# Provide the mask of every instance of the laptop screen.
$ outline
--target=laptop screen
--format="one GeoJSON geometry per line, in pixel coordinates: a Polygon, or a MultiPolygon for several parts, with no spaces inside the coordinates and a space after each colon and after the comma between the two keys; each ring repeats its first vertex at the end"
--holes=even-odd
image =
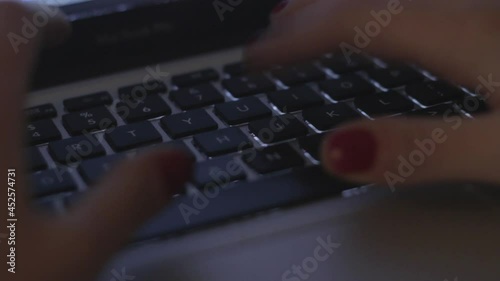
{"type": "Polygon", "coordinates": [[[95,0],[23,0],[28,2],[31,1],[36,1],[47,5],[60,6],[64,6],[79,3],[93,1],[95,0]]]}
{"type": "Polygon", "coordinates": [[[86,18],[119,12],[129,11],[135,8],[152,5],[156,5],[179,2],[184,2],[184,0],[22,0],[28,2],[38,2],[47,5],[56,6],[60,6],[64,12],[68,15],[70,20],[73,20],[81,18],[86,18]]]}

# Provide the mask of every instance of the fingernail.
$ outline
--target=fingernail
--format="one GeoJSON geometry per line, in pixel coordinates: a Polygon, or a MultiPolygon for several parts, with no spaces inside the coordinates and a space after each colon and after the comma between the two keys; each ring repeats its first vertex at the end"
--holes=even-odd
{"type": "Polygon", "coordinates": [[[327,140],[325,152],[324,161],[329,161],[330,166],[336,172],[349,174],[354,173],[361,173],[370,170],[374,164],[377,150],[377,143],[373,134],[367,130],[357,129],[350,129],[352,130],[341,131],[337,132],[327,140]]]}
{"type": "Polygon", "coordinates": [[[282,0],[284,1],[279,2],[273,9],[271,13],[273,15],[275,15],[279,13],[288,5],[288,1],[286,0],[282,0]]]}

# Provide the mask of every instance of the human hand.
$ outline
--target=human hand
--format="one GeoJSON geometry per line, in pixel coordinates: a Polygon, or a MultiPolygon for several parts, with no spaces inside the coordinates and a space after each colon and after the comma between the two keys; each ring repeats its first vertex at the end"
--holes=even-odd
{"type": "MultiPolygon", "coordinates": [[[[178,191],[189,177],[192,164],[190,158],[179,152],[171,151],[163,151],[153,152],[120,165],[101,183],[91,189],[86,196],[64,217],[47,217],[31,211],[29,204],[29,184],[25,179],[24,144],[23,107],[29,83],[30,74],[41,44],[52,45],[62,41],[70,32],[69,26],[60,12],[55,13],[55,8],[25,5],[12,1],[0,1],[0,85],[2,100],[0,104],[0,130],[3,134],[0,140],[0,171],[7,177],[7,169],[15,169],[16,225],[16,245],[10,245],[8,239],[0,240],[2,270],[0,274],[2,280],[19,280],[26,281],[45,280],[49,281],[92,280],[112,254],[128,241],[135,230],[147,219],[167,203],[170,197],[178,191]],[[12,34],[22,34],[23,18],[31,20],[36,12],[47,16],[51,14],[49,23],[40,26],[36,36],[32,38],[23,38],[18,45],[11,43],[12,34]],[[7,253],[15,246],[15,274],[7,271],[7,253]]],[[[2,222],[7,222],[7,180],[5,180],[5,187],[0,194],[2,205],[1,218],[2,222]]]]}
{"type": "MultiPolygon", "coordinates": [[[[400,60],[416,64],[447,80],[463,85],[483,95],[493,110],[500,108],[500,96],[497,92],[500,86],[500,31],[499,4],[494,1],[435,1],[359,0],[353,1],[335,0],[293,0],[277,13],[271,15],[271,26],[258,41],[248,47],[246,54],[248,63],[256,69],[275,64],[284,64],[312,58],[339,48],[343,42],[355,47],[356,26],[364,30],[368,22],[376,21],[373,10],[381,17],[385,15],[386,27],[379,24],[380,32],[370,38],[369,44],[359,49],[369,54],[390,60],[400,60]]],[[[370,182],[387,185],[406,184],[445,180],[473,180],[500,183],[498,164],[500,160],[500,131],[496,129],[500,124],[500,114],[491,113],[472,120],[449,116],[439,119],[420,119],[398,118],[358,121],[341,126],[325,139],[322,149],[322,162],[328,171],[336,175],[355,182],[370,182]],[[401,168],[405,160],[413,166],[408,172],[401,168]]]]}

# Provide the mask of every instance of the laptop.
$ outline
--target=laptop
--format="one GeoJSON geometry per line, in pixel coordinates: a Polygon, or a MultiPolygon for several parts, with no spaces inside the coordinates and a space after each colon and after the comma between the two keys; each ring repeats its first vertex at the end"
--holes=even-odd
{"type": "Polygon", "coordinates": [[[438,117],[447,111],[466,119],[488,111],[482,100],[466,89],[446,83],[428,72],[409,64],[390,62],[361,54],[347,58],[335,50],[311,61],[289,66],[273,66],[262,72],[249,72],[242,61],[245,42],[268,24],[268,15],[277,1],[132,0],[66,1],[52,1],[61,6],[73,24],[73,35],[64,45],[43,52],[35,75],[33,89],[26,104],[28,144],[33,186],[33,203],[40,211],[62,216],[115,163],[160,146],[182,149],[196,160],[193,178],[165,209],[139,229],[129,245],[113,258],[97,278],[102,281],[121,280],[384,280],[440,281],[447,280],[498,280],[500,275],[499,210],[498,193],[494,187],[467,183],[434,185],[393,189],[345,182],[325,174],[320,165],[318,152],[323,136],[349,120],[417,116],[438,117]],[[461,104],[472,97],[481,105],[477,111],[470,112],[461,104]],[[113,136],[103,122],[120,130],[139,133],[113,136]],[[82,141],[91,140],[90,152],[81,148],[82,141]]]}

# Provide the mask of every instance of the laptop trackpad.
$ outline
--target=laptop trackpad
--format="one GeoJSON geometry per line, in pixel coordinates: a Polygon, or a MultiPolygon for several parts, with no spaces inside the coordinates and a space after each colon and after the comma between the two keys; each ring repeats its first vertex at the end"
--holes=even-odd
{"type": "Polygon", "coordinates": [[[298,208],[280,211],[171,239],[134,247],[124,252],[103,272],[102,280],[111,280],[119,272],[137,280],[236,280],[240,281],[271,280],[343,280],[348,281],[371,280],[443,281],[468,280],[498,280],[500,255],[500,197],[495,189],[490,190],[497,194],[480,192],[474,186],[430,187],[393,193],[387,192],[375,192],[349,198],[327,200],[298,208]]]}

